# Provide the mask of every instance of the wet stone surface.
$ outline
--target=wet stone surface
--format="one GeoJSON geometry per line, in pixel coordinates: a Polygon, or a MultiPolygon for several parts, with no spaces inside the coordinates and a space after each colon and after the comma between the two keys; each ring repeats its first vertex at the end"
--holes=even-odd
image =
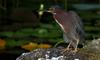
{"type": "Polygon", "coordinates": [[[71,53],[70,51],[62,53],[62,51],[66,48],[61,47],[57,47],[57,48],[43,49],[37,49],[27,53],[24,53],[15,60],[89,60],[87,55],[77,52],[76,54],[71,53]]]}

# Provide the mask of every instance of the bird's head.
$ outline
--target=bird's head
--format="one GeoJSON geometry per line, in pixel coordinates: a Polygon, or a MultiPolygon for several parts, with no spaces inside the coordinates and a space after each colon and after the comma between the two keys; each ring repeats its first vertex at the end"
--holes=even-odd
{"type": "Polygon", "coordinates": [[[54,14],[61,11],[62,9],[60,6],[56,5],[52,6],[49,8],[50,9],[46,11],[49,12],[53,14],[54,14]]]}

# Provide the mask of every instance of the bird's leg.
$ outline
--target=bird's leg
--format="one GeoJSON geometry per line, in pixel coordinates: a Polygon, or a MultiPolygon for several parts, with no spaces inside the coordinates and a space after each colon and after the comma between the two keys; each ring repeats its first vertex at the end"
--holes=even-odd
{"type": "Polygon", "coordinates": [[[73,42],[71,41],[65,50],[66,51],[67,49],[68,51],[71,44],[73,42]]]}
{"type": "Polygon", "coordinates": [[[75,46],[73,42],[73,44],[74,50],[70,51],[74,54],[73,55],[78,51],[77,49],[79,41],[79,39],[76,40],[75,38],[76,44],[75,46]]]}
{"type": "Polygon", "coordinates": [[[79,39],[77,39],[76,45],[74,51],[77,52],[78,42],[79,44],[79,39]]]}
{"type": "Polygon", "coordinates": [[[69,48],[72,42],[72,40],[67,47],[68,48],[63,49],[65,50],[61,52],[63,53],[67,51],[70,50],[69,48]]]}

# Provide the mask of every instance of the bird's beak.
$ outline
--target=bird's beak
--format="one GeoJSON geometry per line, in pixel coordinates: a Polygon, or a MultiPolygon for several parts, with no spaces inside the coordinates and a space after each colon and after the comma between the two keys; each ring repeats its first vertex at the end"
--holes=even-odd
{"type": "Polygon", "coordinates": [[[51,10],[47,9],[45,9],[44,12],[50,12],[51,14],[51,10]]]}
{"type": "Polygon", "coordinates": [[[37,11],[41,13],[42,12],[47,12],[51,13],[51,11],[49,10],[41,10],[37,11]]]}
{"type": "Polygon", "coordinates": [[[52,12],[50,10],[46,10],[43,12],[52,12]]]}

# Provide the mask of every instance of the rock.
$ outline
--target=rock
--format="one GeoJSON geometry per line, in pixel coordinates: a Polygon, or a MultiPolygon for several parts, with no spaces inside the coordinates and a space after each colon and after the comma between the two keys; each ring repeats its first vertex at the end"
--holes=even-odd
{"type": "Polygon", "coordinates": [[[99,53],[100,55],[100,38],[96,39],[95,39],[88,43],[87,42],[87,46],[86,44],[83,49],[90,52],[98,54],[99,53]]]}
{"type": "Polygon", "coordinates": [[[88,44],[84,46],[84,48],[79,49],[78,52],[77,52],[74,54],[73,55],[71,48],[70,50],[63,53],[61,52],[64,51],[65,48],[63,47],[52,48],[46,49],[37,49],[27,53],[24,53],[15,60],[100,60],[100,39],[96,39],[94,40],[93,41],[88,43],[88,44]]]}
{"type": "Polygon", "coordinates": [[[24,53],[19,57],[15,60],[76,60],[74,59],[78,60],[76,59],[83,60],[89,60],[89,59],[85,54],[77,53],[74,55],[69,52],[62,53],[62,52],[64,48],[62,47],[57,47],[57,48],[43,49],[38,49],[31,51],[33,52],[24,53]]]}

